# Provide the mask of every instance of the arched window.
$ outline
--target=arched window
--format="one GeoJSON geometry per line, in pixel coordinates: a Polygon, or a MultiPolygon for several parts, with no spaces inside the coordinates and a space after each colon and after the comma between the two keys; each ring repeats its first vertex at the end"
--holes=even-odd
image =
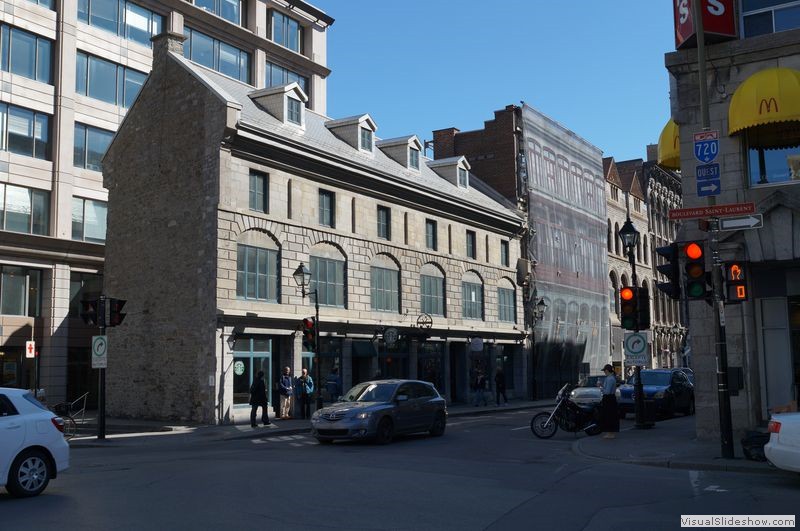
{"type": "Polygon", "coordinates": [[[374,311],[390,312],[399,313],[401,308],[400,303],[400,269],[395,260],[388,255],[382,254],[378,254],[372,261],[370,270],[371,306],[374,311]]]}
{"type": "Polygon", "coordinates": [[[446,316],[445,293],[445,276],[443,271],[435,264],[429,263],[422,266],[420,273],[421,295],[421,306],[422,312],[432,315],[441,316],[446,316]]]}
{"type": "Polygon", "coordinates": [[[646,234],[643,240],[643,259],[645,264],[649,264],[648,245],[648,237],[646,234]]]}
{"type": "Polygon", "coordinates": [[[466,319],[484,319],[483,307],[483,300],[484,296],[483,289],[483,282],[479,275],[472,271],[467,271],[462,278],[462,303],[463,317],[466,319]]]}
{"type": "Polygon", "coordinates": [[[318,302],[322,306],[346,307],[347,302],[346,295],[346,258],[336,246],[328,243],[319,243],[313,247],[310,253],[310,270],[312,275],[310,289],[312,293],[316,290],[318,302]]]}
{"type": "Polygon", "coordinates": [[[498,320],[502,322],[507,322],[516,323],[517,319],[516,308],[516,293],[514,285],[508,278],[502,278],[498,283],[498,320]]]}
{"type": "Polygon", "coordinates": [[[636,246],[636,259],[637,263],[641,263],[642,261],[642,257],[641,238],[640,240],[636,246]]]}
{"type": "Polygon", "coordinates": [[[621,256],[621,240],[619,236],[619,224],[615,223],[614,231],[615,245],[615,253],[616,255],[621,256]]]}
{"type": "Polygon", "coordinates": [[[279,257],[280,249],[276,240],[269,234],[255,230],[248,230],[240,235],[237,241],[237,275],[236,292],[238,298],[271,302],[279,302],[280,292],[280,262],[279,257]]]}
{"type": "Polygon", "coordinates": [[[613,236],[612,232],[612,228],[611,224],[610,219],[608,219],[607,224],[607,249],[609,253],[612,252],[612,241],[613,236]]]}
{"type": "Polygon", "coordinates": [[[618,284],[617,281],[616,273],[612,271],[609,275],[610,284],[609,288],[610,312],[618,316],[619,314],[618,284]]]}

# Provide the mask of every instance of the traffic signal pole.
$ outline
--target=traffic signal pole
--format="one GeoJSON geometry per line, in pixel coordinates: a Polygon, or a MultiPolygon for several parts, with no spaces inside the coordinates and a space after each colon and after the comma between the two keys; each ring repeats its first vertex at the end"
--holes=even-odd
{"type": "MultiPolygon", "coordinates": [[[[99,368],[98,416],[97,425],[98,429],[97,438],[104,441],[106,433],[105,414],[106,390],[106,377],[104,368],[99,368]]],[[[105,295],[100,295],[98,307],[99,315],[100,335],[105,337],[106,331],[106,315],[105,313],[106,299],[105,295]]]]}
{"type": "Polygon", "coordinates": [[[315,341],[316,367],[316,381],[315,388],[317,397],[316,400],[316,410],[319,410],[323,408],[323,398],[321,392],[321,346],[319,338],[320,330],[319,310],[318,293],[316,287],[314,291],[315,305],[315,325],[314,330],[315,334],[314,343],[315,341]]]}
{"type": "MultiPolygon", "coordinates": [[[[719,218],[711,218],[711,226],[712,275],[713,287],[713,315],[717,324],[716,331],[716,344],[718,401],[722,458],[734,459],[731,411],[728,384],[728,368],[724,308],[722,292],[721,262],[719,258],[718,244],[719,218]]],[[[710,115],[709,111],[704,33],[704,29],[701,9],[702,1],[691,1],[692,17],[696,31],[699,86],[699,98],[702,126],[704,131],[710,130],[710,115]]],[[[708,198],[708,205],[713,205],[715,201],[713,195],[708,198]]]]}

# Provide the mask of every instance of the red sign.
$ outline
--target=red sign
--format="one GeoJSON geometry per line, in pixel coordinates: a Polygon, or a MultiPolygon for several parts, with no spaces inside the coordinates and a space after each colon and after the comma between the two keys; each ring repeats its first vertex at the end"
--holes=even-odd
{"type": "Polygon", "coordinates": [[[739,203],[737,204],[729,204],[703,207],[691,208],[673,209],[669,210],[669,219],[696,219],[714,217],[736,216],[743,214],[750,214],[755,212],[755,207],[754,203],[739,203]]]}
{"type": "MultiPolygon", "coordinates": [[[[703,20],[703,27],[707,42],[716,42],[736,38],[735,14],[733,5],[735,0],[697,0],[701,2],[701,9],[703,20]]],[[[696,40],[694,22],[692,18],[692,7],[691,3],[695,0],[673,0],[676,49],[696,47],[696,40]]]]}

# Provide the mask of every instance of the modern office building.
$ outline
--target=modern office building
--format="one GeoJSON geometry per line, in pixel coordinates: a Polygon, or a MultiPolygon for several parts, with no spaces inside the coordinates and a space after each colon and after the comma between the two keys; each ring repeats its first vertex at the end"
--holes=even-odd
{"type": "Polygon", "coordinates": [[[8,0],[0,12],[0,288],[0,385],[45,388],[50,402],[74,398],[89,390],[92,402],[96,380],[89,364],[89,340],[98,330],[84,326],[78,315],[79,300],[101,293],[108,194],[102,183],[101,158],[145,80],[152,64],[151,36],[167,30],[187,36],[185,54],[189,59],[258,89],[297,82],[307,96],[306,107],[324,114],[326,107],[326,29],[334,20],[306,2],[293,0],[148,1],[108,0],[8,0]],[[24,351],[27,340],[35,340],[38,359],[27,359],[24,351]]]}
{"type": "Polygon", "coordinates": [[[369,113],[335,120],[303,105],[307,95],[298,83],[260,89],[186,59],[181,34],[169,33],[156,38],[156,65],[104,158],[104,179],[109,195],[105,289],[128,300],[126,322],[109,331],[109,413],[144,417],[179,418],[222,424],[249,418],[248,391],[254,374],[263,369],[272,401],[276,403],[275,382],[282,367],[307,368],[328,401],[326,378],[332,368],[338,368],[344,387],[376,376],[426,379],[452,402],[470,399],[469,380],[481,369],[491,378],[499,368],[505,372],[510,397],[527,388],[521,294],[517,273],[523,219],[516,207],[472,174],[464,156],[428,161],[416,136],[380,140],[377,122],[369,113]],[[304,319],[315,315],[315,302],[319,304],[319,343],[314,350],[303,341],[304,319]],[[303,265],[308,271],[308,284],[303,284],[303,265]]]}
{"type": "Polygon", "coordinates": [[[565,382],[575,383],[581,375],[598,374],[609,360],[608,261],[605,249],[607,221],[602,155],[600,150],[562,125],[525,104],[496,111],[494,119],[486,122],[482,130],[460,132],[456,127],[434,131],[434,155],[437,160],[464,155],[472,167],[472,171],[509,199],[516,202],[526,214],[527,227],[519,269],[527,288],[525,304],[528,337],[533,346],[529,378],[529,396],[550,399],[565,382]]]}
{"type": "MultiPolygon", "coordinates": [[[[683,207],[707,207],[710,203],[706,195],[711,189],[716,205],[737,205],[722,213],[721,219],[744,216],[738,223],[725,223],[728,229],[719,233],[720,261],[739,264],[741,287],[725,294],[728,301],[724,308],[731,408],[735,442],[741,433],[768,420],[770,408],[786,406],[800,394],[800,242],[800,226],[797,221],[800,210],[800,7],[796,1],[758,1],[737,0],[730,24],[739,30],[736,39],[706,45],[707,95],[710,130],[719,134],[719,178],[713,185],[697,179],[694,134],[703,131],[698,55],[696,49],[684,49],[666,54],[666,66],[674,80],[671,96],[672,117],[679,129],[678,158],[683,181],[683,207]]],[[[702,438],[719,436],[717,322],[710,306],[701,301],[688,302],[693,367],[696,375],[697,432],[702,438]]],[[[703,241],[710,256],[710,234],[695,221],[683,223],[678,235],[682,239],[703,241]]]]}

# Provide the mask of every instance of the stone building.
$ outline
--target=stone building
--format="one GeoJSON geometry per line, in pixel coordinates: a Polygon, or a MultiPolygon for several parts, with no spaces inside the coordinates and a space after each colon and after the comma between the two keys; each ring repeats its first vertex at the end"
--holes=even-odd
{"type": "Polygon", "coordinates": [[[306,2],[275,0],[230,0],[222,2],[163,0],[6,0],[0,13],[0,48],[2,52],[0,108],[0,166],[0,386],[45,388],[49,403],[77,397],[88,391],[90,406],[94,404],[97,376],[90,368],[90,338],[98,329],[86,327],[78,316],[80,300],[101,294],[108,193],[102,182],[101,157],[148,74],[152,61],[151,36],[166,30],[188,35],[187,56],[258,88],[298,81],[308,96],[307,106],[324,114],[326,107],[326,29],[334,20],[306,2]],[[38,360],[24,358],[25,340],[35,339],[38,360]]]}
{"type": "MultiPolygon", "coordinates": [[[[710,129],[719,132],[720,193],[715,198],[717,205],[753,203],[754,213],[763,215],[763,228],[723,231],[718,236],[721,261],[741,261],[746,281],[747,300],[739,304],[729,300],[724,309],[734,436],[769,419],[769,409],[797,400],[800,381],[800,246],[798,167],[800,151],[800,37],[795,2],[777,1],[768,3],[736,2],[739,39],[706,46],[710,129]]],[[[666,66],[674,80],[671,93],[672,117],[679,128],[681,169],[684,207],[706,207],[710,201],[698,195],[692,135],[702,130],[698,65],[698,55],[693,48],[666,54],[666,66]]],[[[710,307],[702,302],[688,302],[693,367],[696,374],[697,430],[700,437],[715,437],[719,435],[715,334],[718,329],[710,307]]],[[[678,235],[683,239],[708,241],[710,235],[693,222],[683,224],[678,235]]]]}
{"type": "Polygon", "coordinates": [[[475,173],[509,199],[518,203],[526,214],[527,230],[523,243],[523,258],[518,267],[528,286],[525,304],[527,330],[533,347],[530,365],[530,397],[551,398],[564,383],[577,381],[581,375],[598,374],[609,360],[608,263],[605,251],[606,209],[601,151],[562,125],[527,105],[496,110],[494,119],[486,122],[483,129],[461,132],[456,127],[434,131],[434,157],[438,159],[461,155],[466,156],[475,173]]]}
{"type": "Polygon", "coordinates": [[[512,397],[527,387],[521,297],[517,276],[522,220],[515,207],[473,175],[464,156],[428,161],[416,136],[379,140],[377,123],[369,114],[334,120],[303,105],[307,95],[297,83],[261,90],[184,59],[180,33],[156,37],[156,65],[103,160],[105,184],[109,191],[106,285],[109,291],[128,299],[128,318],[109,333],[109,413],[140,417],[183,418],[212,423],[234,422],[248,416],[247,394],[254,372],[264,370],[273,401],[278,370],[287,365],[297,374],[305,366],[323,390],[329,369],[339,367],[344,388],[374,376],[416,378],[431,380],[451,402],[469,399],[469,378],[480,368],[492,376],[498,367],[504,369],[512,397]],[[314,314],[314,294],[320,306],[318,353],[306,352],[300,332],[302,320],[314,314]],[[292,276],[301,263],[311,270],[310,297],[303,297],[292,276]]]}

